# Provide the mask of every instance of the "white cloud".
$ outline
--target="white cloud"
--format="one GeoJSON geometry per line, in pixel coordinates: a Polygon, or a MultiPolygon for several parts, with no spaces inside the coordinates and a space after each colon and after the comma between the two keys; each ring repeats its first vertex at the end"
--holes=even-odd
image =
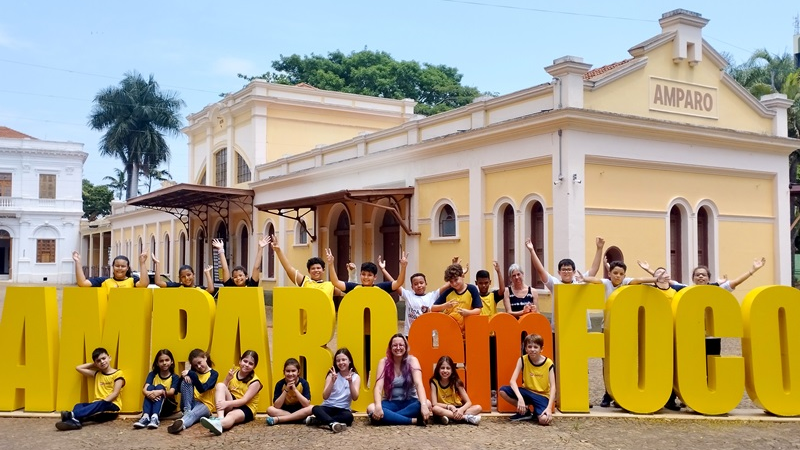
{"type": "Polygon", "coordinates": [[[235,57],[222,57],[214,61],[212,65],[212,70],[215,75],[234,76],[239,73],[246,74],[253,74],[256,70],[255,64],[249,60],[235,57]]]}

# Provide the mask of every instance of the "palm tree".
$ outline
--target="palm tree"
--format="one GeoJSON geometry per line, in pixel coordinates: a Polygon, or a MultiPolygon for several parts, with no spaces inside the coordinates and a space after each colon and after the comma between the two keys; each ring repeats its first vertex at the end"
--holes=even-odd
{"type": "Polygon", "coordinates": [[[180,108],[186,104],[179,98],[177,93],[161,90],[151,74],[146,80],[137,71],[127,72],[118,86],[111,86],[103,89],[96,95],[90,116],[89,125],[94,130],[105,131],[100,143],[100,154],[107,156],[113,156],[121,159],[128,182],[126,200],[136,196],[138,192],[138,176],[141,167],[157,167],[159,163],[169,161],[170,151],[163,134],[178,135],[181,125],[180,108]]]}
{"type": "Polygon", "coordinates": [[[145,183],[147,187],[147,193],[151,192],[151,187],[153,180],[160,181],[172,180],[171,174],[166,170],[155,169],[148,171],[142,171],[142,175],[148,178],[145,183]]]}
{"type": "Polygon", "coordinates": [[[105,176],[102,181],[110,181],[106,186],[117,194],[114,198],[122,199],[123,195],[127,190],[127,176],[125,171],[118,168],[114,168],[115,173],[114,177],[110,176],[105,176]]]}

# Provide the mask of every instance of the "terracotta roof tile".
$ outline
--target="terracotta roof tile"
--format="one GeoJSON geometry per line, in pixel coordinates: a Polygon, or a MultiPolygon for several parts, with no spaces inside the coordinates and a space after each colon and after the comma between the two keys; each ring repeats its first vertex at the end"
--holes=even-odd
{"type": "Polygon", "coordinates": [[[628,63],[634,59],[631,58],[620,61],[594,69],[592,69],[582,76],[584,80],[590,80],[593,78],[603,74],[616,68],[628,63]]]}
{"type": "Polygon", "coordinates": [[[33,137],[25,134],[4,126],[0,126],[0,138],[21,139],[26,139],[24,138],[33,139],[37,139],[33,137]]]}

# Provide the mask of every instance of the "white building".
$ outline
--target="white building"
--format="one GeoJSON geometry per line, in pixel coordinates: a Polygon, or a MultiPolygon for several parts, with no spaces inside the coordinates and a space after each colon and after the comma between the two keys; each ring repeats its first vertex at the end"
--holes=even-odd
{"type": "Polygon", "coordinates": [[[82,197],[83,164],[88,156],[80,143],[42,141],[5,127],[0,127],[0,279],[18,283],[74,284],[74,268],[71,255],[72,251],[79,248],[79,225],[83,214],[82,197]]]}

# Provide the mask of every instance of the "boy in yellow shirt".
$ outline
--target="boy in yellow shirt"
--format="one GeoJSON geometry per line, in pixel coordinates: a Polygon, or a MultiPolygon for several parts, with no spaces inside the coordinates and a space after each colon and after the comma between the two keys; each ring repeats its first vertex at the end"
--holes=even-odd
{"type": "Polygon", "coordinates": [[[61,431],[81,429],[83,423],[88,421],[103,422],[116,419],[121,408],[121,399],[120,394],[125,382],[122,370],[114,369],[110,366],[111,358],[105,348],[96,348],[92,353],[92,362],[79,365],[75,369],[84,376],[94,378],[94,401],[90,403],[79,403],[75,405],[72,411],[61,411],[61,422],[56,423],[56,428],[61,431]]]}

